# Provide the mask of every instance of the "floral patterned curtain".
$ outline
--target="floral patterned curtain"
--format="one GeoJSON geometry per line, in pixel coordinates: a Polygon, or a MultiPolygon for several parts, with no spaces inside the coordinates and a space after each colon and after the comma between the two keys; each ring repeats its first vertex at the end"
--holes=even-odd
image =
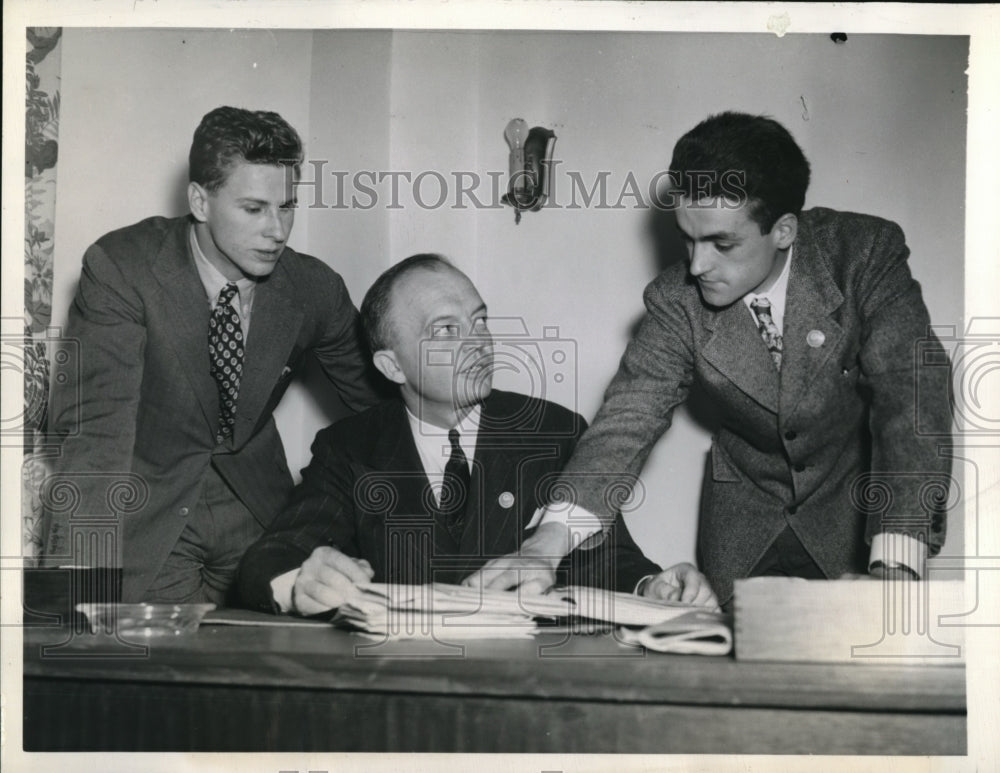
{"type": "Polygon", "coordinates": [[[45,437],[50,355],[47,345],[51,315],[53,272],[53,250],[60,95],[59,89],[61,28],[27,28],[26,95],[25,200],[24,396],[23,432],[25,460],[22,470],[22,555],[27,558],[37,555],[41,542],[39,531],[40,506],[38,492],[45,473],[45,437]]]}

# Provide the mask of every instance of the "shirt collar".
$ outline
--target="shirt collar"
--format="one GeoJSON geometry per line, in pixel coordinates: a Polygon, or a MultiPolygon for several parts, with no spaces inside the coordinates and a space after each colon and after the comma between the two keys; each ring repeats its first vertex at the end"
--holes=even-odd
{"type": "Polygon", "coordinates": [[[786,305],[787,291],[791,265],[793,258],[793,247],[790,247],[787,259],[780,274],[771,287],[765,292],[757,293],[749,292],[741,299],[749,309],[751,304],[756,298],[767,298],[772,307],[772,317],[780,328],[783,321],[784,310],[786,305]]]}
{"type": "MultiPolygon", "coordinates": [[[[189,235],[189,239],[196,268],[207,295],[210,304],[214,305],[222,289],[230,282],[208,259],[204,254],[198,242],[194,225],[191,225],[189,235]]],[[[246,303],[256,284],[254,280],[244,276],[235,281],[240,296],[241,302],[246,303]]]]}
{"type": "MultiPolygon", "coordinates": [[[[439,427],[425,421],[411,412],[408,406],[405,406],[407,417],[414,432],[415,436],[425,436],[439,438],[447,435],[450,430],[439,427]]],[[[456,426],[462,436],[468,435],[477,435],[481,420],[482,404],[477,404],[469,412],[456,426]]]]}
{"type": "MultiPolygon", "coordinates": [[[[447,445],[447,436],[449,431],[424,421],[415,415],[406,406],[406,413],[414,440],[426,468],[429,458],[441,458],[442,467],[448,456],[442,456],[442,451],[447,445]]],[[[474,458],[482,412],[482,404],[477,404],[456,426],[460,434],[459,443],[470,462],[474,458]]]]}

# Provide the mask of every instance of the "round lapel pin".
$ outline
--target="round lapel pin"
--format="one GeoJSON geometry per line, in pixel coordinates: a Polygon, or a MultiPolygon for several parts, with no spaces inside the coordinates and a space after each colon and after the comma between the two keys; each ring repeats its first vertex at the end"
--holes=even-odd
{"type": "Polygon", "coordinates": [[[508,509],[513,506],[515,499],[513,494],[509,492],[504,492],[499,495],[498,500],[499,505],[504,509],[508,509]]]}
{"type": "Polygon", "coordinates": [[[806,339],[808,346],[812,348],[819,348],[825,343],[825,336],[822,331],[813,329],[807,334],[806,339]]]}

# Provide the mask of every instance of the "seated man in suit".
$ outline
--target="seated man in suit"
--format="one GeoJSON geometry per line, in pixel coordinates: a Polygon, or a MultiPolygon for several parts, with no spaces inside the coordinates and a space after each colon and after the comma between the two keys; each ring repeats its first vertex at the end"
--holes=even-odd
{"type": "MultiPolygon", "coordinates": [[[[252,608],[312,615],[340,606],[357,584],[369,581],[418,584],[434,581],[457,583],[492,558],[515,549],[586,425],[581,416],[545,400],[492,389],[493,347],[484,302],[469,279],[438,255],[416,255],[387,270],[372,286],[361,305],[361,318],[377,370],[398,387],[400,397],[321,430],[312,446],[313,458],[288,506],[242,560],[239,583],[244,602],[252,608]]],[[[715,605],[711,589],[694,567],[686,563],[663,572],[640,552],[619,517],[607,534],[571,554],[559,569],[562,581],[633,591],[639,583],[649,595],[715,605]]]]}

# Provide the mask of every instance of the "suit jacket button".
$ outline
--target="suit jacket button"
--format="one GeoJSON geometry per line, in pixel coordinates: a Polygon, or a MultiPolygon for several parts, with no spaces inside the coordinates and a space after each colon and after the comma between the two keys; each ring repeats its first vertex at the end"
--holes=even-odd
{"type": "Polygon", "coordinates": [[[505,491],[499,495],[498,500],[499,505],[504,509],[508,509],[513,506],[515,498],[513,494],[505,491]]]}
{"type": "Polygon", "coordinates": [[[807,467],[803,464],[799,463],[794,465],[794,471],[797,472],[803,472],[806,468],[807,467]]]}
{"type": "Polygon", "coordinates": [[[789,430],[784,433],[785,439],[791,441],[796,439],[797,433],[794,431],[789,430]]]}
{"type": "Polygon", "coordinates": [[[793,505],[792,506],[788,506],[786,509],[787,514],[791,515],[795,515],[797,511],[797,507],[793,505]]]}
{"type": "Polygon", "coordinates": [[[186,507],[181,507],[179,510],[179,514],[182,516],[187,516],[189,513],[189,508],[185,506],[186,507]]]}

